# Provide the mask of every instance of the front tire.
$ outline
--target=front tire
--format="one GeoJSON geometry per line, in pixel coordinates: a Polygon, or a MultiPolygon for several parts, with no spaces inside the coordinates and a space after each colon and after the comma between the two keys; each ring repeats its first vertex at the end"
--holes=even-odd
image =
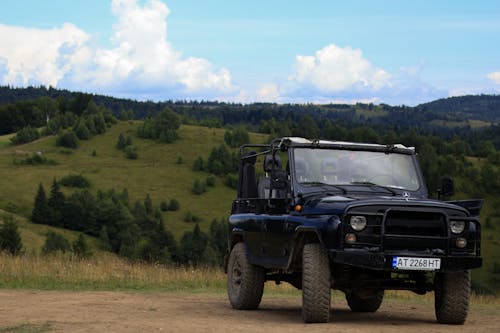
{"type": "Polygon", "coordinates": [[[313,244],[306,244],[303,249],[302,285],[302,293],[303,297],[302,314],[304,322],[309,323],[325,323],[329,321],[331,296],[331,277],[329,260],[327,252],[322,248],[320,244],[315,243],[313,244]]]}
{"type": "Polygon", "coordinates": [[[357,294],[353,293],[346,294],[346,299],[351,311],[356,312],[375,312],[378,310],[382,303],[384,295],[384,290],[380,291],[376,291],[374,294],[367,297],[361,297],[357,294]]]}
{"type": "Polygon", "coordinates": [[[436,273],[435,278],[435,314],[438,322],[444,324],[463,325],[467,316],[471,290],[470,271],[460,271],[462,272],[442,273],[436,273]]]}
{"type": "Polygon", "coordinates": [[[261,301],[263,293],[265,278],[265,270],[261,267],[253,265],[248,262],[245,245],[240,242],[235,245],[231,251],[228,263],[227,283],[228,297],[231,305],[234,309],[245,310],[256,309],[259,305],[261,301]]]}

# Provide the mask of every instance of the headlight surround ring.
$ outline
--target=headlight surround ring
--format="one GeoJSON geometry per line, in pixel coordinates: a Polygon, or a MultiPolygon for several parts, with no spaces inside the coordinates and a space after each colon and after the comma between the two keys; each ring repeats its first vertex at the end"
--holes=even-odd
{"type": "Polygon", "coordinates": [[[451,220],[449,226],[450,224],[450,229],[453,234],[461,234],[465,229],[465,221],[463,221],[451,220]]]}
{"type": "Polygon", "coordinates": [[[361,231],[365,229],[367,224],[367,220],[365,216],[364,216],[354,215],[356,216],[351,216],[349,222],[351,226],[351,228],[355,231],[361,231]]]}

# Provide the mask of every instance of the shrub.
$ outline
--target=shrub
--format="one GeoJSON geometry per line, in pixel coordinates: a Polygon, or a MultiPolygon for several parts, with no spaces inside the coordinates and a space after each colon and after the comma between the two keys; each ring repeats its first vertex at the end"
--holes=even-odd
{"type": "Polygon", "coordinates": [[[65,176],[64,176],[60,179],[59,183],[64,186],[69,187],[82,188],[86,188],[90,187],[90,182],[85,176],[81,175],[74,175],[70,174],[65,176]]]}
{"type": "Polygon", "coordinates": [[[173,197],[170,201],[168,209],[171,211],[176,211],[180,209],[180,205],[179,201],[174,198],[173,197]]]}
{"type": "Polygon", "coordinates": [[[180,164],[179,165],[184,163],[184,161],[182,155],[178,155],[176,162],[176,164],[180,164]]]}
{"type": "Polygon", "coordinates": [[[56,145],[68,148],[76,149],[79,145],[79,141],[77,136],[76,135],[73,131],[69,131],[64,133],[60,134],[56,140],[56,145]]]}
{"type": "Polygon", "coordinates": [[[127,159],[132,159],[134,160],[138,158],[137,147],[135,146],[127,146],[124,151],[125,151],[125,155],[127,159]]]}
{"type": "Polygon", "coordinates": [[[78,138],[78,139],[83,140],[87,140],[91,138],[91,134],[88,128],[85,123],[86,122],[81,121],[80,120],[74,128],[74,132],[78,138]]]}
{"type": "Polygon", "coordinates": [[[168,202],[164,199],[163,199],[160,204],[160,207],[161,211],[165,212],[169,210],[168,202]]]}
{"type": "Polygon", "coordinates": [[[72,249],[74,254],[77,258],[87,258],[91,256],[92,256],[92,252],[90,248],[83,235],[81,233],[78,238],[74,241],[72,245],[72,249]]]}
{"type": "Polygon", "coordinates": [[[238,185],[238,178],[235,176],[231,174],[230,174],[226,176],[225,185],[233,189],[237,189],[238,185]]]}
{"type": "Polygon", "coordinates": [[[194,160],[193,167],[193,171],[203,171],[205,170],[204,163],[205,165],[203,158],[200,156],[199,155],[195,161],[194,160]]]}
{"type": "Polygon", "coordinates": [[[45,243],[42,249],[42,253],[45,255],[57,252],[57,251],[61,251],[63,253],[70,250],[71,248],[69,241],[63,236],[62,235],[52,231],[51,231],[47,233],[45,243]]]}
{"type": "Polygon", "coordinates": [[[185,216],[184,221],[187,222],[200,222],[201,220],[201,218],[194,213],[193,213],[190,211],[188,211],[185,216]]]}
{"type": "Polygon", "coordinates": [[[37,129],[30,126],[27,126],[18,131],[15,136],[11,138],[11,142],[16,145],[31,142],[38,139],[40,135],[37,129]]]}
{"type": "Polygon", "coordinates": [[[216,179],[215,176],[211,175],[206,178],[206,185],[209,187],[215,187],[216,183],[216,179]]]}
{"type": "Polygon", "coordinates": [[[37,153],[33,153],[32,156],[20,160],[16,159],[12,162],[16,165],[31,165],[35,166],[40,165],[56,165],[57,163],[55,160],[47,158],[41,152],[37,153]]]}
{"type": "Polygon", "coordinates": [[[200,195],[206,192],[206,187],[205,183],[200,181],[201,180],[196,179],[193,184],[193,193],[197,195],[200,195]]]}
{"type": "Polygon", "coordinates": [[[131,146],[132,144],[132,139],[130,135],[124,136],[126,135],[120,134],[117,141],[116,146],[117,149],[122,150],[126,148],[127,146],[131,146]]]}

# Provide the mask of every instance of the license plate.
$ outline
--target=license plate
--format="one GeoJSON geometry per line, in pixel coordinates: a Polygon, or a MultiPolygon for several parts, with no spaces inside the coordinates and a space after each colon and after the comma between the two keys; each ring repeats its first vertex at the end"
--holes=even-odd
{"type": "Polygon", "coordinates": [[[441,259],[439,258],[429,258],[407,257],[401,257],[393,256],[392,267],[396,269],[413,270],[426,270],[430,271],[440,269],[441,259]]]}

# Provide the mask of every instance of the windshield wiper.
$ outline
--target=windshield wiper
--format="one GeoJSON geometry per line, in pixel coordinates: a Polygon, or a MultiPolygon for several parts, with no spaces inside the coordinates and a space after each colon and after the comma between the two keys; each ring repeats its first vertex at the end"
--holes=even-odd
{"type": "Polygon", "coordinates": [[[346,189],[342,187],[337,185],[320,182],[314,181],[310,181],[312,182],[304,182],[300,183],[301,185],[310,186],[318,186],[326,190],[328,190],[329,189],[324,187],[332,187],[341,191],[343,195],[344,194],[348,193],[346,189]]]}
{"type": "Polygon", "coordinates": [[[356,185],[366,185],[381,188],[393,194],[393,196],[396,196],[398,193],[390,188],[386,186],[380,185],[372,182],[366,181],[354,181],[349,184],[356,185]]]}

